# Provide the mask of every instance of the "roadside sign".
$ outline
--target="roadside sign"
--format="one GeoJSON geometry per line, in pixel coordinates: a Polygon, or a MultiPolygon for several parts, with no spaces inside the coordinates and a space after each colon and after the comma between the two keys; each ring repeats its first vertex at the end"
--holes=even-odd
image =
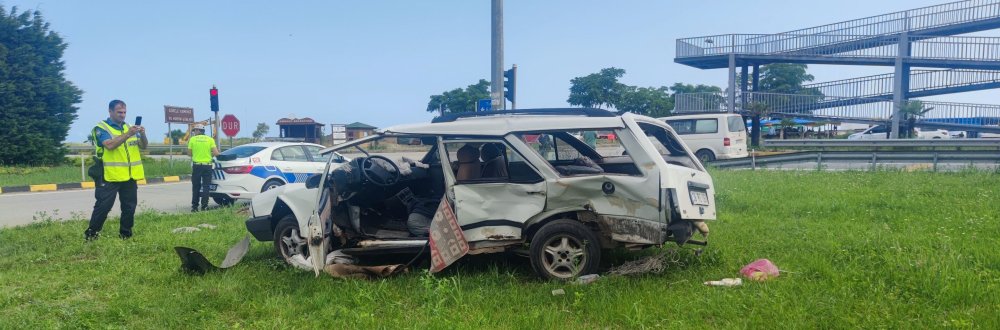
{"type": "Polygon", "coordinates": [[[491,111],[492,105],[492,100],[490,99],[480,99],[478,102],[476,111],[491,111]]]}
{"type": "Polygon", "coordinates": [[[333,146],[342,143],[347,142],[346,128],[346,124],[330,124],[331,128],[331,134],[333,146]]]}
{"type": "Polygon", "coordinates": [[[222,129],[224,134],[229,137],[234,137],[240,130],[240,122],[235,116],[231,114],[226,114],[222,119],[220,125],[222,129]]]}
{"type": "Polygon", "coordinates": [[[187,107],[180,107],[174,106],[164,105],[165,117],[165,123],[190,123],[194,122],[193,108],[187,107]]]}

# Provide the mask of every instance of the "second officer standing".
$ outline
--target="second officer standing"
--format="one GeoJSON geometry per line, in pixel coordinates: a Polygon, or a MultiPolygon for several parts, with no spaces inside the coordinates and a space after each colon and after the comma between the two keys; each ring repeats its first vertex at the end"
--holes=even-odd
{"type": "Polygon", "coordinates": [[[209,194],[209,188],[212,182],[213,172],[213,157],[219,154],[215,140],[205,134],[205,130],[204,125],[196,124],[192,130],[194,135],[188,142],[188,147],[192,160],[192,172],[191,176],[192,184],[192,212],[197,212],[199,209],[198,205],[200,199],[200,210],[207,210],[209,194]]]}

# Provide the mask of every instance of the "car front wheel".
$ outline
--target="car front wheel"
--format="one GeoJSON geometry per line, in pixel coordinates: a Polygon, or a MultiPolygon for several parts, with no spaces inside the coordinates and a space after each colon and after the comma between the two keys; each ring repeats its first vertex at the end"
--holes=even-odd
{"type": "Polygon", "coordinates": [[[595,273],[599,264],[601,253],[600,243],[596,234],[578,221],[566,219],[559,219],[544,225],[534,236],[530,244],[530,260],[535,273],[544,278],[566,280],[583,275],[595,273]]]}
{"type": "Polygon", "coordinates": [[[292,213],[282,218],[275,227],[273,239],[278,256],[288,263],[292,265],[291,258],[296,255],[301,255],[307,259],[309,254],[307,241],[300,232],[298,223],[292,213]]]}

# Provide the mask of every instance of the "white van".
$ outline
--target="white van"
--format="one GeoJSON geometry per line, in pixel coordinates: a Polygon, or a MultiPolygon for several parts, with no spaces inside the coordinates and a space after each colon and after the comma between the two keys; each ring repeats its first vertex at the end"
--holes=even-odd
{"type": "Polygon", "coordinates": [[[713,113],[709,114],[682,115],[658,118],[672,127],[681,138],[703,163],[717,159],[727,159],[748,157],[747,146],[747,133],[745,124],[741,114],[713,113]]]}

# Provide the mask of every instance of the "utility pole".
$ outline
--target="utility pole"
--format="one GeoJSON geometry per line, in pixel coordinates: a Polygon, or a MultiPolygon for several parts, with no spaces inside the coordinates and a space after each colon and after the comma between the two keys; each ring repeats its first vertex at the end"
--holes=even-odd
{"type": "Polygon", "coordinates": [[[492,0],[492,50],[491,85],[491,109],[495,111],[505,108],[506,102],[504,101],[503,84],[503,71],[504,66],[503,57],[503,0],[492,0]]]}

